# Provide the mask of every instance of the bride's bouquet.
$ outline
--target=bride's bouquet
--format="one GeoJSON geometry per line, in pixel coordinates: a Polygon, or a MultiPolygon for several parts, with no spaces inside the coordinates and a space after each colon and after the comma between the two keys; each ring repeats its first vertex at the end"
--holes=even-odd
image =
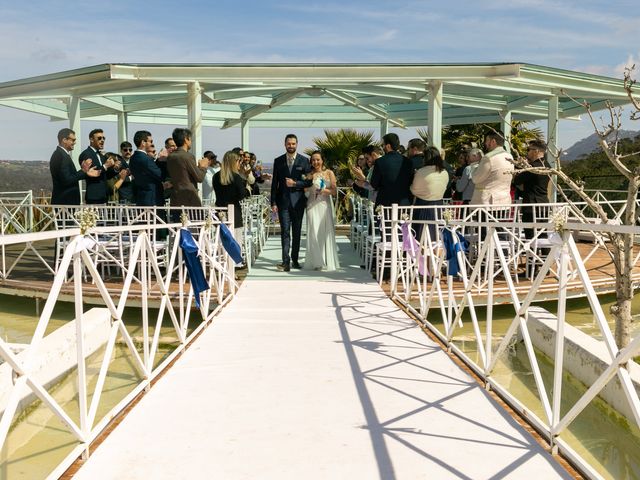
{"type": "Polygon", "coordinates": [[[325,181],[323,177],[319,175],[314,179],[313,184],[314,186],[318,192],[322,191],[325,187],[326,186],[325,181]]]}

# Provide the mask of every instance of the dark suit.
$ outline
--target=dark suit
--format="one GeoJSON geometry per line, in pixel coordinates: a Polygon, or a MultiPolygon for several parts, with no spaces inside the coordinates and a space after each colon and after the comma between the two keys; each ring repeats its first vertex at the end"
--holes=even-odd
{"type": "MultiPolygon", "coordinates": [[[[514,178],[514,184],[522,186],[522,204],[540,204],[549,203],[548,191],[549,177],[543,174],[538,174],[531,172],[521,172],[514,178]]],[[[533,222],[533,207],[524,205],[521,209],[522,222],[533,222]]],[[[548,167],[543,159],[539,159],[531,162],[531,167],[548,167]]],[[[525,238],[533,238],[534,233],[533,229],[524,229],[525,238]]]]}
{"type": "Polygon", "coordinates": [[[216,200],[216,206],[221,207],[226,207],[230,204],[234,204],[234,228],[238,228],[243,227],[243,221],[240,201],[250,195],[246,187],[246,181],[237,173],[233,173],[233,178],[231,183],[227,185],[222,185],[219,171],[214,174],[212,181],[212,185],[215,192],[216,200]]]}
{"type": "Polygon", "coordinates": [[[402,206],[406,206],[411,205],[412,199],[410,188],[414,174],[414,169],[412,161],[406,158],[396,151],[391,151],[376,160],[370,182],[372,187],[377,190],[376,201],[376,205],[390,206],[395,203],[402,206]]]}
{"type": "MultiPolygon", "coordinates": [[[[118,199],[119,203],[124,204],[131,204],[135,203],[135,194],[133,182],[130,175],[126,177],[118,190],[118,199]]],[[[130,167],[126,160],[122,160],[121,165],[121,169],[125,169],[129,170],[130,167]]]]}
{"type": "Polygon", "coordinates": [[[78,182],[88,177],[83,170],[77,171],[71,157],[62,147],[58,146],[52,154],[50,160],[50,170],[53,184],[51,201],[52,205],[80,205],[80,190],[78,182]]]}
{"type": "Polygon", "coordinates": [[[311,186],[311,179],[303,179],[311,170],[309,159],[297,153],[290,172],[287,162],[286,154],[275,159],[272,173],[271,198],[271,206],[277,205],[281,231],[282,259],[285,265],[290,264],[291,259],[296,264],[299,259],[299,255],[302,221],[306,204],[305,188],[311,186]],[[287,187],[285,178],[290,178],[296,181],[296,185],[292,187],[287,187]],[[291,256],[289,253],[291,245],[291,256]]]}
{"type": "Polygon", "coordinates": [[[102,173],[97,177],[90,177],[86,178],[85,204],[102,204],[107,203],[108,190],[106,180],[117,175],[113,169],[106,170],[103,165],[104,159],[101,154],[91,147],[87,147],[79,156],[79,160],[80,166],[87,159],[92,159],[92,166],[102,173]]]}
{"type": "Polygon", "coordinates": [[[135,177],[133,181],[136,193],[136,204],[139,206],[150,206],[163,205],[164,199],[158,197],[157,193],[162,190],[162,182],[161,171],[152,158],[144,152],[136,149],[129,162],[131,174],[135,177]]]}

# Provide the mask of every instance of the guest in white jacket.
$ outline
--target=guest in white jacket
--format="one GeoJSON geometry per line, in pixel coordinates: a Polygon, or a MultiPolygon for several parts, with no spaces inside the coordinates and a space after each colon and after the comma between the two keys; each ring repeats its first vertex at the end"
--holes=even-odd
{"type": "MultiPolygon", "coordinates": [[[[415,198],[414,205],[420,208],[414,209],[414,220],[430,221],[428,228],[432,241],[436,241],[436,233],[437,231],[435,221],[439,219],[441,209],[437,208],[443,204],[443,197],[449,184],[449,175],[447,171],[444,167],[444,162],[438,149],[434,147],[428,147],[423,154],[423,167],[416,171],[410,189],[415,198]]],[[[417,238],[421,237],[423,229],[421,224],[415,223],[414,228],[417,238]]]]}
{"type": "Polygon", "coordinates": [[[209,165],[202,184],[202,204],[214,206],[216,198],[212,183],[213,176],[220,170],[220,165],[215,154],[211,151],[207,151],[202,155],[209,160],[209,165]]]}
{"type": "Polygon", "coordinates": [[[479,163],[471,178],[475,186],[474,192],[471,200],[471,204],[476,205],[510,205],[512,202],[510,192],[514,168],[512,156],[504,150],[504,139],[498,132],[486,135],[484,144],[486,153],[479,163]]]}

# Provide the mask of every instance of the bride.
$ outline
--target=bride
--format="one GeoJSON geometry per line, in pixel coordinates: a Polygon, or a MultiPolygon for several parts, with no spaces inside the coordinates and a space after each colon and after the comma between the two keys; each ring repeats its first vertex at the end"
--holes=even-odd
{"type": "Polygon", "coordinates": [[[324,168],[322,153],[316,150],[310,157],[312,184],[306,191],[308,198],[306,213],[307,223],[307,243],[305,256],[304,269],[309,270],[313,269],[317,270],[334,271],[339,267],[335,234],[335,225],[331,197],[337,193],[336,177],[332,171],[324,168]]]}

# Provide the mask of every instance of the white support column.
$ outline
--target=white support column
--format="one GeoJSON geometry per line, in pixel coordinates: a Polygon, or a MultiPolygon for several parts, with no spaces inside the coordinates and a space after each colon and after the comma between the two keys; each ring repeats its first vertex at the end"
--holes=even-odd
{"type": "MultiPolygon", "coordinates": [[[[560,160],[558,156],[559,151],[558,142],[559,110],[558,96],[554,95],[548,99],[548,122],[547,135],[548,157],[550,160],[554,158],[556,163],[552,166],[557,167],[560,160]]],[[[557,181],[557,177],[553,175],[552,180],[551,202],[557,202],[557,190],[556,186],[557,181]]]]}
{"type": "Polygon", "coordinates": [[[249,120],[247,120],[243,119],[241,123],[241,148],[245,151],[249,150],[250,146],[249,145],[249,120]]]}
{"type": "Polygon", "coordinates": [[[383,119],[381,120],[380,121],[380,138],[381,138],[388,133],[389,123],[388,119],[383,119]]]}
{"type": "Polygon", "coordinates": [[[511,134],[512,124],[512,112],[507,110],[502,112],[501,126],[501,130],[503,134],[505,141],[504,147],[507,152],[511,151],[510,150],[511,134]]]}
{"type": "Polygon", "coordinates": [[[202,94],[203,90],[198,81],[188,83],[187,89],[188,103],[187,102],[188,126],[192,133],[192,140],[191,153],[199,160],[202,156],[203,151],[202,134],[202,94]]]}
{"type": "Polygon", "coordinates": [[[431,145],[439,149],[441,148],[442,138],[442,101],[443,85],[441,81],[433,81],[429,83],[428,89],[429,93],[428,98],[428,129],[429,141],[431,145]]]}
{"type": "Polygon", "coordinates": [[[75,147],[71,154],[74,164],[77,164],[82,149],[83,141],[81,129],[80,99],[78,96],[72,96],[69,100],[67,107],[69,122],[69,128],[73,130],[76,134],[77,142],[75,147]]]}
{"type": "Polygon", "coordinates": [[[126,112],[117,112],[117,139],[118,143],[117,147],[118,151],[121,143],[128,140],[128,118],[126,112]]]}

